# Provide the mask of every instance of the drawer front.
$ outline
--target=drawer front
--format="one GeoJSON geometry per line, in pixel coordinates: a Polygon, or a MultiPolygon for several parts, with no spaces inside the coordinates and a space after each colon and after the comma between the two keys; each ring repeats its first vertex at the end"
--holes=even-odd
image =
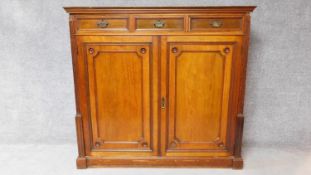
{"type": "Polygon", "coordinates": [[[242,30],[243,22],[242,18],[238,18],[218,17],[190,17],[190,31],[202,31],[206,30],[211,31],[237,31],[242,30]]]}
{"type": "Polygon", "coordinates": [[[154,31],[161,30],[166,30],[183,31],[184,29],[184,18],[180,17],[182,18],[136,18],[136,30],[156,30],[154,31]]]}
{"type": "Polygon", "coordinates": [[[128,18],[113,18],[107,17],[108,18],[103,17],[105,18],[92,18],[82,19],[78,20],[78,29],[81,30],[108,30],[110,31],[115,30],[119,31],[122,30],[127,31],[128,29],[128,18]]]}

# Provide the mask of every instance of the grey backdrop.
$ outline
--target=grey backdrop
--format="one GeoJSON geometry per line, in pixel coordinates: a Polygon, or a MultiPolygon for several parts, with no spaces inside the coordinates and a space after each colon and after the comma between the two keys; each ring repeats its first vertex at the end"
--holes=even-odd
{"type": "Polygon", "coordinates": [[[233,2],[229,0],[194,0],[190,1],[184,0],[154,0],[150,1],[144,0],[91,0],[67,1],[55,0],[51,1],[33,0],[26,1],[0,0],[0,7],[0,125],[0,143],[7,144],[32,143],[53,144],[76,143],[74,117],[75,112],[73,80],[69,39],[68,16],[63,10],[62,6],[197,6],[202,5],[206,6],[213,5],[258,5],[252,16],[251,45],[249,56],[249,62],[247,72],[247,81],[245,111],[246,120],[245,124],[244,143],[249,146],[268,145],[278,145],[289,146],[293,145],[304,146],[311,145],[311,50],[310,46],[311,38],[311,0],[305,0],[243,0],[238,0],[233,2]]]}

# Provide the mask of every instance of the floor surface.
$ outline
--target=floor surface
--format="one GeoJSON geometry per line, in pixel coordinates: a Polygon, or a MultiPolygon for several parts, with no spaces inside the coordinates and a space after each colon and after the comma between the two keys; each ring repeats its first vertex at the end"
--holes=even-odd
{"type": "Polygon", "coordinates": [[[83,175],[149,175],[311,175],[311,151],[286,148],[264,148],[260,147],[244,148],[243,155],[244,153],[245,166],[243,170],[221,169],[197,168],[96,168],[80,170],[77,170],[75,166],[75,160],[77,153],[76,145],[0,145],[0,174],[3,175],[83,175]]]}

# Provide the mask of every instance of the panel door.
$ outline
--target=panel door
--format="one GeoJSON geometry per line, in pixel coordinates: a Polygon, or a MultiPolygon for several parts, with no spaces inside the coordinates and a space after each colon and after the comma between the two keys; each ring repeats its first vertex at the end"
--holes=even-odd
{"type": "MultiPolygon", "coordinates": [[[[107,156],[145,155],[150,155],[155,153],[155,143],[152,137],[152,130],[154,121],[152,121],[152,92],[153,88],[151,86],[153,78],[151,63],[154,44],[145,42],[136,42],[134,39],[123,42],[101,42],[85,43],[84,48],[86,55],[87,74],[89,97],[89,109],[91,124],[91,144],[90,148],[93,155],[107,156]]],[[[111,41],[117,41],[112,36],[111,41]]]]}
{"type": "Polygon", "coordinates": [[[234,52],[238,52],[237,46],[237,41],[231,39],[227,42],[226,38],[208,37],[201,37],[172,37],[164,38],[163,45],[165,53],[162,54],[162,62],[166,62],[167,66],[162,76],[162,81],[167,82],[166,87],[162,87],[162,97],[166,99],[167,104],[165,110],[162,110],[164,123],[165,127],[162,132],[165,136],[163,151],[168,156],[227,156],[232,154],[231,149],[230,136],[228,133],[231,119],[229,111],[231,81],[232,79],[232,69],[234,60],[234,52]]]}

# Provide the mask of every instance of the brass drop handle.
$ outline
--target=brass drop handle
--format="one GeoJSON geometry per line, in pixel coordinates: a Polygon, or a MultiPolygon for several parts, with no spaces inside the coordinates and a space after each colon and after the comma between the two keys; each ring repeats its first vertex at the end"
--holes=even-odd
{"type": "Polygon", "coordinates": [[[155,28],[163,28],[165,25],[166,24],[162,21],[159,20],[155,22],[154,25],[155,28]]]}
{"type": "Polygon", "coordinates": [[[103,21],[98,22],[97,25],[98,27],[103,28],[107,28],[109,24],[107,21],[101,20],[103,21]]]}
{"type": "Polygon", "coordinates": [[[211,22],[210,25],[214,28],[220,28],[223,24],[223,22],[218,20],[215,20],[211,22]]]}

